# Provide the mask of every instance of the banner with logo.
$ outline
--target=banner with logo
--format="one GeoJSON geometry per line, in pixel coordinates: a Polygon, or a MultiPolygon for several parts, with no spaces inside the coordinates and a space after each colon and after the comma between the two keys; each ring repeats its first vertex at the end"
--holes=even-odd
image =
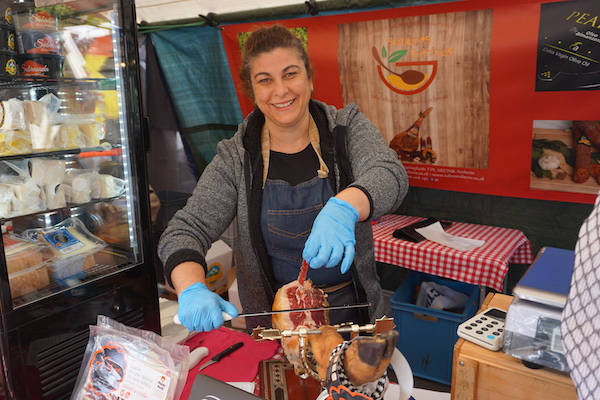
{"type": "MultiPolygon", "coordinates": [[[[275,21],[294,30],[305,41],[314,69],[314,97],[339,108],[352,101],[378,127],[389,146],[396,151],[408,172],[411,185],[445,190],[571,202],[592,203],[600,188],[600,109],[597,105],[600,87],[600,3],[595,0],[556,1],[528,0],[472,0],[338,15],[275,21]]],[[[238,76],[240,61],[240,45],[250,31],[274,21],[223,26],[222,34],[243,113],[248,114],[255,106],[242,93],[238,76]]]]}

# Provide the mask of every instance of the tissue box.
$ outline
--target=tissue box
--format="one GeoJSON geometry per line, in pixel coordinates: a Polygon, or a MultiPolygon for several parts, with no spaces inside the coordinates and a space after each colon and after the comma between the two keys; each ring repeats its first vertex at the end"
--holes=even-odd
{"type": "Polygon", "coordinates": [[[206,286],[211,290],[217,293],[221,294],[227,291],[228,287],[228,273],[232,266],[233,254],[232,250],[223,240],[218,240],[212,244],[206,255],[207,270],[206,279],[206,286]]]}

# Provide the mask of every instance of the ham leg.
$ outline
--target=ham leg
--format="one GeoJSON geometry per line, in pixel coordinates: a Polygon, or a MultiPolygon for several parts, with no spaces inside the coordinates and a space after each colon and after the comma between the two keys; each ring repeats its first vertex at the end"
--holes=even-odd
{"type": "MultiPolygon", "coordinates": [[[[356,386],[369,382],[375,381],[382,376],[390,362],[392,353],[398,338],[398,333],[395,329],[372,336],[357,337],[346,350],[344,361],[344,369],[351,382],[356,386]]],[[[305,312],[274,314],[272,318],[273,328],[281,330],[296,330],[301,327],[310,328],[321,328],[322,333],[318,335],[308,335],[308,340],[317,366],[319,377],[325,382],[327,369],[329,362],[329,356],[338,344],[342,343],[343,339],[333,326],[329,326],[329,316],[327,311],[305,312]]],[[[303,260],[298,279],[281,287],[276,294],[272,309],[276,311],[290,309],[327,307],[326,294],[321,290],[313,286],[311,281],[306,279],[308,264],[303,260]]],[[[282,347],[289,362],[294,366],[295,372],[298,376],[304,377],[308,376],[308,372],[303,365],[299,350],[298,336],[292,336],[281,340],[282,347]]]]}
{"type": "MultiPolygon", "coordinates": [[[[321,290],[313,286],[311,281],[306,279],[308,264],[304,261],[302,265],[298,279],[283,286],[276,293],[272,309],[275,311],[280,310],[324,307],[328,306],[325,293],[321,290]]],[[[272,327],[281,330],[296,330],[301,327],[309,329],[316,328],[329,324],[329,316],[327,311],[307,311],[303,312],[298,312],[274,314],[272,318],[272,327]]],[[[302,364],[300,356],[298,341],[298,337],[294,336],[287,338],[283,338],[281,342],[284,352],[290,363],[294,366],[296,374],[300,376],[305,376],[307,372],[302,364]]]]}

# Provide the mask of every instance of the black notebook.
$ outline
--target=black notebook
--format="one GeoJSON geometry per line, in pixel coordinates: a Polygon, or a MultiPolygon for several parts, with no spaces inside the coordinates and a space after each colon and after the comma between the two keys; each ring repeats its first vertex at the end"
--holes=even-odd
{"type": "Polygon", "coordinates": [[[450,226],[453,222],[445,221],[441,221],[435,218],[431,217],[426,219],[395,230],[392,235],[398,239],[410,241],[416,243],[426,240],[427,239],[414,230],[425,227],[435,223],[439,221],[443,229],[445,229],[450,226]]]}
{"type": "Polygon", "coordinates": [[[188,398],[190,400],[205,400],[209,399],[232,400],[256,400],[261,398],[243,390],[208,376],[198,374],[195,379],[188,398]]]}

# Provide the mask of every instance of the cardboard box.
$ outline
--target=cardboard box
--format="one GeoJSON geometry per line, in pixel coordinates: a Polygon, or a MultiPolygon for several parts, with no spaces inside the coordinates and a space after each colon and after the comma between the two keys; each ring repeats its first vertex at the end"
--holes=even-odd
{"type": "Polygon", "coordinates": [[[233,253],[231,248],[222,240],[218,240],[212,244],[206,255],[207,270],[206,281],[206,286],[211,290],[217,293],[221,294],[226,292],[228,288],[228,275],[229,271],[232,267],[233,253]]]}

